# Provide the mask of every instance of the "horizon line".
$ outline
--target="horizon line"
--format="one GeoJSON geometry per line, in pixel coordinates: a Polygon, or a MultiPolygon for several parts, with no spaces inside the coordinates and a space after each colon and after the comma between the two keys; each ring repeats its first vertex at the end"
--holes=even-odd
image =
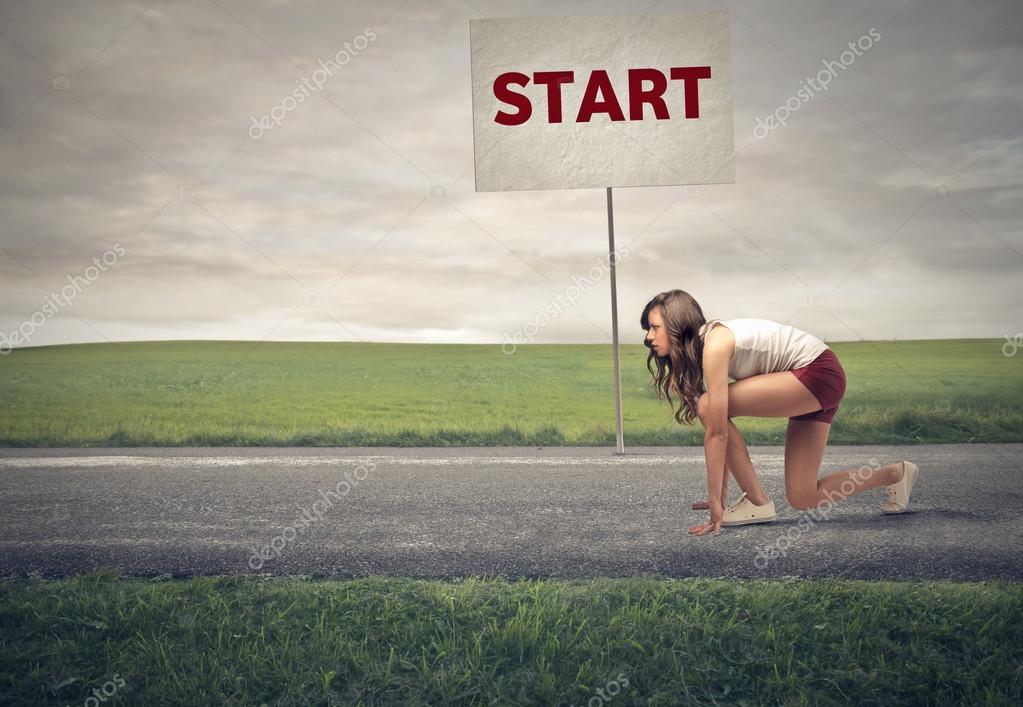
{"type": "MultiPolygon", "coordinates": [[[[265,344],[363,344],[419,346],[501,346],[508,342],[444,342],[333,340],[291,340],[217,339],[134,339],[130,340],[70,342],[12,347],[5,354],[21,351],[69,346],[133,344],[192,343],[242,343],[265,344]]],[[[957,338],[884,338],[841,340],[822,340],[826,344],[836,344],[882,342],[991,341],[998,341],[1000,337],[961,337],[957,338]]],[[[598,346],[612,345],[612,342],[549,342],[543,343],[530,342],[516,345],[516,347],[535,346],[598,346]]],[[[630,342],[619,342],[619,346],[644,346],[641,341],[636,343],[630,342]]]]}

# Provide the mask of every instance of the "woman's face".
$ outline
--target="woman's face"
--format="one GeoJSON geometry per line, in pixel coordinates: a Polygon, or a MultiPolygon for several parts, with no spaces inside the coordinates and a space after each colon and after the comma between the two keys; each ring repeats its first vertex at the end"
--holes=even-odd
{"type": "Polygon", "coordinates": [[[654,307],[648,314],[648,318],[649,328],[646,333],[645,340],[650,346],[657,356],[667,356],[669,352],[668,335],[659,307],[654,307]]]}

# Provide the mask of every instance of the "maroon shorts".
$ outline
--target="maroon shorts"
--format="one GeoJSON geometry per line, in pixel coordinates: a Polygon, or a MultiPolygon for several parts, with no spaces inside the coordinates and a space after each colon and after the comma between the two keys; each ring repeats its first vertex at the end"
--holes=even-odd
{"type": "Polygon", "coordinates": [[[807,366],[795,369],[791,371],[802,384],[815,396],[822,406],[821,410],[789,418],[800,420],[816,420],[831,423],[837,411],[846,388],[845,372],[833,350],[828,349],[823,352],[807,366]]]}

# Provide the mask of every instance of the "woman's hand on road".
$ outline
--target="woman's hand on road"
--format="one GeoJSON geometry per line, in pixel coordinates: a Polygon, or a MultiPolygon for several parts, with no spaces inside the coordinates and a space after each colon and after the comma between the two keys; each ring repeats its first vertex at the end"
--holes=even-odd
{"type": "Polygon", "coordinates": [[[718,536],[720,533],[721,520],[716,521],[712,521],[706,524],[689,527],[689,533],[701,536],[711,531],[713,536],[718,536]]]}
{"type": "Polygon", "coordinates": [[[709,523],[692,526],[688,529],[690,534],[701,536],[709,532],[716,536],[720,534],[720,529],[724,511],[723,504],[718,502],[711,505],[710,512],[710,519],[709,523]]]}

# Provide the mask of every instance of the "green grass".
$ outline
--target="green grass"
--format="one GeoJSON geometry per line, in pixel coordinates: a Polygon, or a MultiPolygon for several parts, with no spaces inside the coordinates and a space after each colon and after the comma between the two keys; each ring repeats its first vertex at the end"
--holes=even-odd
{"type": "MultiPolygon", "coordinates": [[[[290,446],[613,445],[615,436],[612,352],[607,345],[525,345],[506,357],[498,345],[421,345],[413,344],[174,341],[70,345],[21,349],[0,358],[0,446],[290,446]]],[[[832,427],[830,442],[843,444],[1023,442],[1023,354],[1010,358],[1001,354],[1002,340],[962,340],[833,343],[848,375],[847,393],[832,427]]],[[[626,445],[703,445],[702,427],[676,425],[665,402],[658,401],[650,386],[642,345],[622,346],[623,408],[626,445]]],[[[736,418],[749,444],[784,444],[785,419],[736,418]]]]}
{"type": "Polygon", "coordinates": [[[151,581],[103,572],[61,580],[18,579],[0,582],[0,703],[7,705],[77,704],[115,675],[125,682],[108,704],[269,705],[585,704],[616,679],[623,690],[603,705],[733,704],[890,704],[1019,705],[1023,696],[1023,585],[1010,583],[872,582],[853,580],[725,580],[644,578],[578,580],[506,580],[474,577],[453,581],[398,579],[313,580],[294,578],[203,578],[151,581]]]}

